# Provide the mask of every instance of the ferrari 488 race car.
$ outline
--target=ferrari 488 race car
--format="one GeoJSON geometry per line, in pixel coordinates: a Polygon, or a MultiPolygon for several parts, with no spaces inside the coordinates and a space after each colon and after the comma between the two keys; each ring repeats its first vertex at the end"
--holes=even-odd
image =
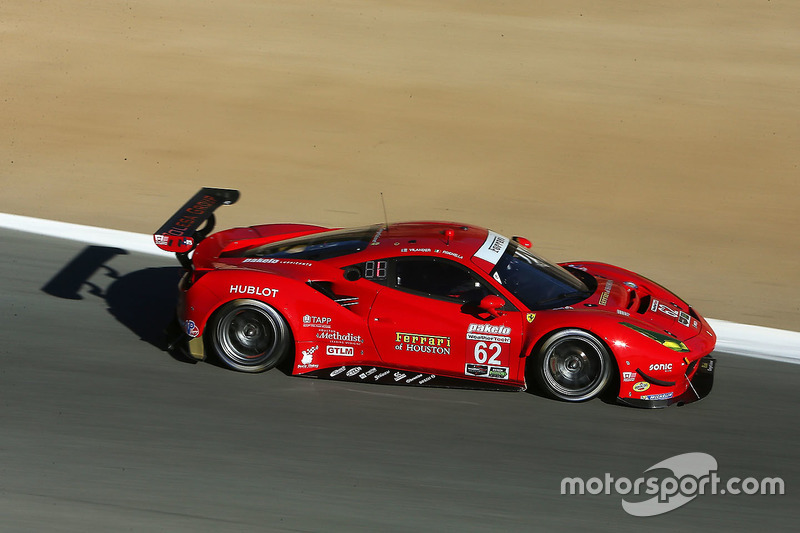
{"type": "Polygon", "coordinates": [[[657,407],[691,402],[707,396],[713,383],[715,334],[702,317],[678,297],[657,284],[628,270],[592,261],[554,264],[529,251],[530,242],[520,237],[508,238],[481,227],[449,222],[407,222],[338,230],[303,224],[271,224],[231,229],[209,235],[214,223],[213,210],[238,199],[238,190],[203,188],[153,235],[159,248],[176,253],[186,272],[180,283],[177,317],[182,333],[175,343],[198,361],[211,355],[235,371],[261,372],[284,362],[294,375],[345,381],[522,391],[531,385],[547,396],[566,401],[584,401],[604,393],[630,406],[657,407]]]}

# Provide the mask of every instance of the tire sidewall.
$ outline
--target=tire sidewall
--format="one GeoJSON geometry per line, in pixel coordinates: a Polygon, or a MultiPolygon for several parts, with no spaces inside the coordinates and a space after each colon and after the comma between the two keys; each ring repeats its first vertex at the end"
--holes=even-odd
{"type": "Polygon", "coordinates": [[[581,402],[588,401],[602,394],[606,388],[610,386],[613,380],[615,366],[614,359],[610,350],[598,337],[585,330],[573,328],[554,332],[547,336],[538,346],[533,356],[533,372],[537,388],[549,397],[562,401],[573,402],[581,402]],[[580,340],[594,347],[602,363],[602,367],[599,376],[593,383],[591,389],[579,395],[570,395],[554,389],[547,376],[549,372],[547,365],[548,361],[547,354],[554,346],[570,340],[580,340]]]}
{"type": "Polygon", "coordinates": [[[252,373],[263,372],[275,367],[284,360],[290,351],[293,343],[290,327],[280,312],[268,304],[259,300],[249,299],[229,301],[214,312],[204,333],[204,338],[211,352],[221,364],[227,367],[238,371],[252,373]],[[243,364],[227,354],[219,337],[222,322],[233,313],[246,309],[255,310],[265,315],[269,324],[273,326],[273,333],[276,338],[274,350],[267,356],[256,364],[243,364]]]}

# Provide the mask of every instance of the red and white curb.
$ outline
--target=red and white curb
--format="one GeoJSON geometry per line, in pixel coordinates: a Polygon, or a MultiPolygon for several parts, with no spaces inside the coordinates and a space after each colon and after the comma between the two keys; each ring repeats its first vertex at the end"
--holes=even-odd
{"type": "MultiPolygon", "coordinates": [[[[171,258],[172,254],[158,249],[153,242],[152,235],[148,235],[90,226],[48,220],[18,215],[0,213],[0,228],[4,228],[95,245],[121,248],[130,251],[171,258]]],[[[800,332],[790,331],[737,323],[714,319],[707,319],[717,335],[716,350],[721,352],[788,363],[800,364],[800,332]]]]}

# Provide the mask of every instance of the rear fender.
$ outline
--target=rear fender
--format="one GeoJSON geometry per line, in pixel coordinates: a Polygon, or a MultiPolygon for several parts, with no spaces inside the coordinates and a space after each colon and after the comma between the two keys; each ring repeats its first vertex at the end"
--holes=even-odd
{"type": "Polygon", "coordinates": [[[328,344],[345,344],[353,347],[352,354],[366,358],[374,357],[376,353],[363,316],[352,307],[369,309],[374,299],[374,291],[358,288],[359,282],[346,282],[342,276],[342,283],[331,285],[337,290],[348,290],[361,295],[354,306],[343,306],[328,294],[298,280],[261,272],[234,270],[216,270],[203,275],[186,293],[184,326],[192,338],[202,337],[215,311],[227,303],[239,299],[249,299],[261,301],[277,309],[289,324],[295,343],[297,360],[293,370],[296,372],[304,351],[317,345],[317,362],[328,344]]]}

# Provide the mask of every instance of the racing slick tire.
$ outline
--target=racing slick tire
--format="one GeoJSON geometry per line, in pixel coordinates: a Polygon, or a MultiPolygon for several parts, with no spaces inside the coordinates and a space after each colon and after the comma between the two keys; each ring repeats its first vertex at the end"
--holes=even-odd
{"type": "Polygon", "coordinates": [[[290,329],[286,321],[276,309],[258,300],[235,300],[224,305],[213,315],[210,331],[210,344],[219,360],[227,366],[235,370],[252,373],[265,371],[278,365],[290,351],[292,344],[290,329]]]}
{"type": "Polygon", "coordinates": [[[587,401],[599,395],[611,380],[614,366],[611,354],[604,344],[595,336],[583,330],[577,329],[566,329],[557,332],[547,338],[536,353],[534,359],[534,377],[541,391],[556,399],[573,402],[587,401]]]}

